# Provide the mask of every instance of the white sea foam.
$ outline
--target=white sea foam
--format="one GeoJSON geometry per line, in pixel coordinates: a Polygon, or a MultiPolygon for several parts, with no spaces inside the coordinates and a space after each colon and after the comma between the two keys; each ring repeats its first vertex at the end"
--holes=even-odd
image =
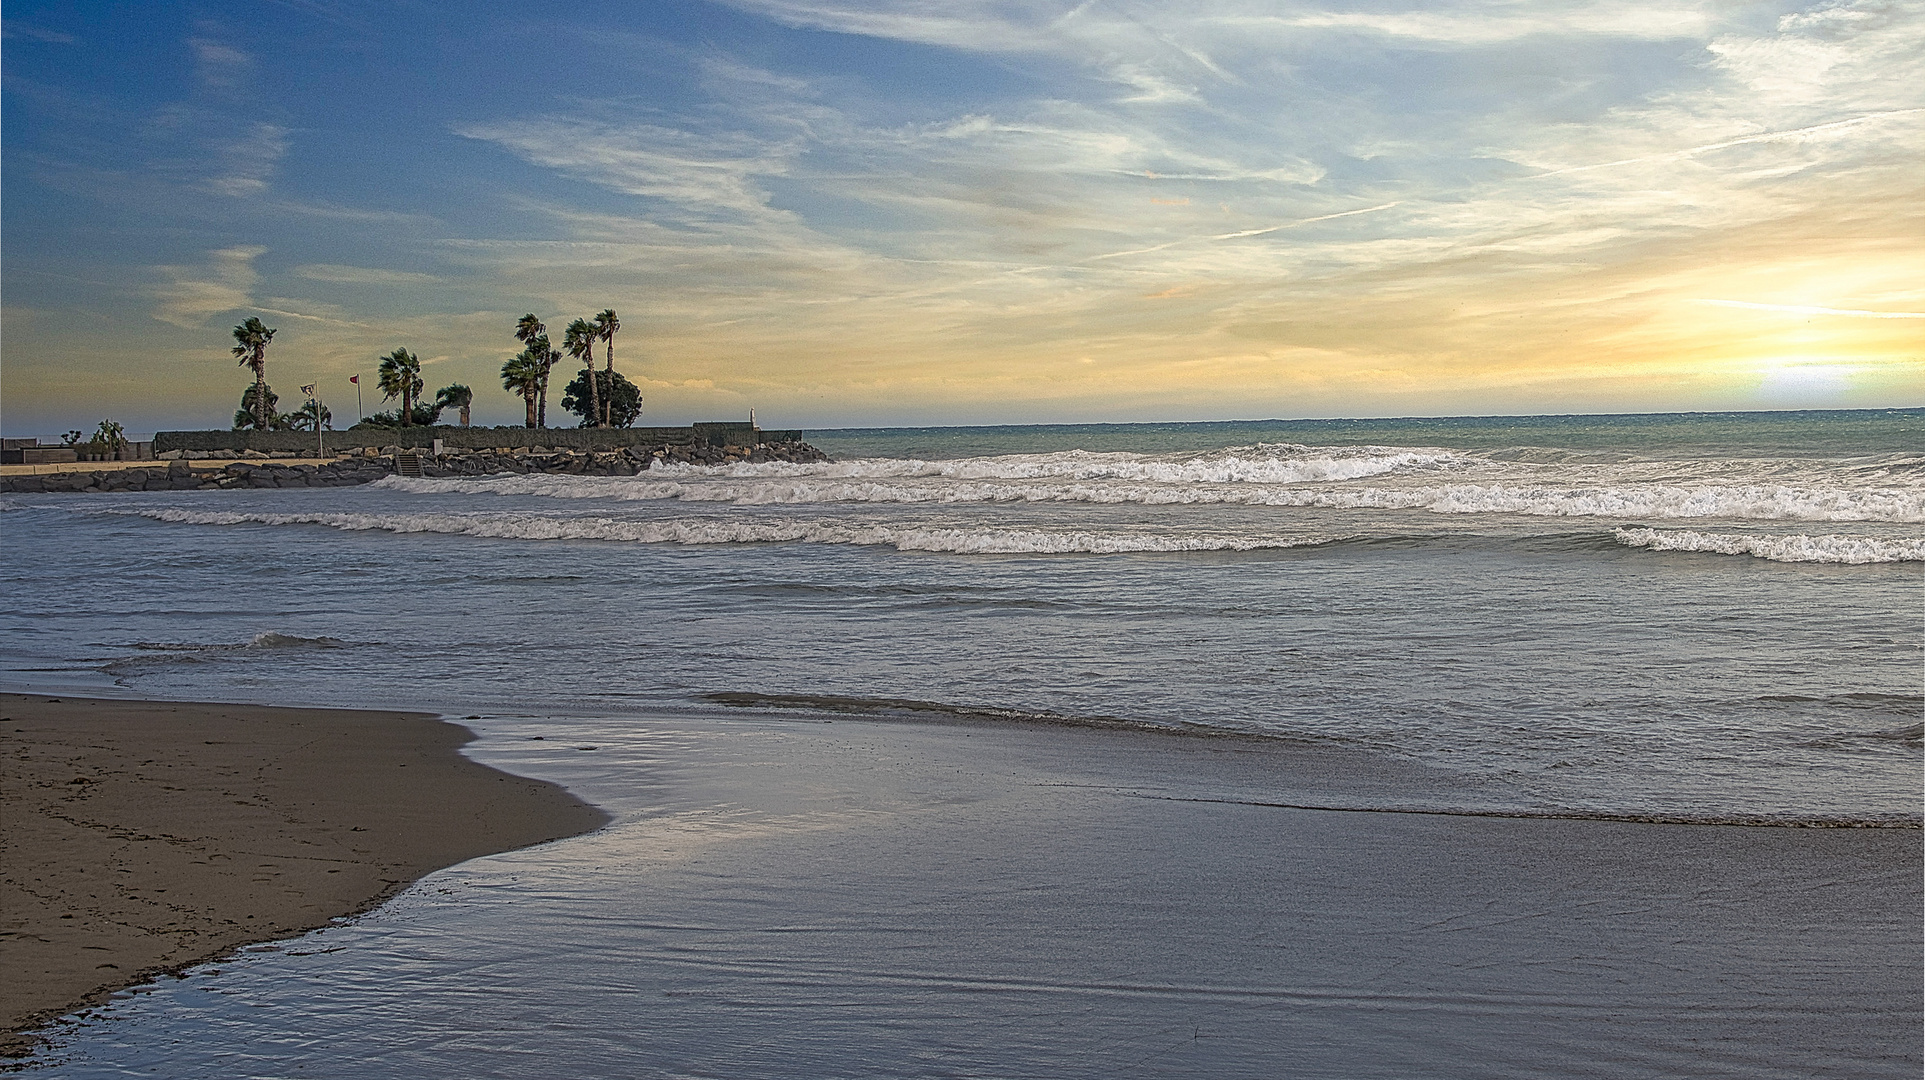
{"type": "Polygon", "coordinates": [[[1448,449],[1371,446],[1316,448],[1287,444],[1265,444],[1189,455],[1158,457],[1144,454],[1073,451],[1027,455],[1007,455],[934,461],[915,459],[869,459],[805,464],[775,463],[742,463],[716,467],[671,464],[656,470],[663,475],[745,478],[915,479],[994,480],[1118,480],[1178,484],[1283,484],[1342,481],[1402,471],[1447,468],[1474,462],[1474,457],[1448,449]]]}
{"type": "Polygon", "coordinates": [[[1744,483],[1628,484],[1589,486],[1493,483],[1331,485],[1169,482],[977,480],[924,476],[879,477],[741,476],[717,470],[686,472],[603,478],[529,474],[476,480],[385,478],[377,486],[424,494],[494,494],[559,498],[730,503],[738,505],[873,504],[958,504],[1042,502],[1162,505],[1212,504],[1359,509],[1416,510],[1454,514],[1501,513],[1533,516],[1704,519],[1925,522],[1925,489],[1904,487],[1861,488],[1744,483]]]}
{"type": "Polygon", "coordinates": [[[1654,550],[1700,552],[1753,556],[1774,561],[1861,564],[1925,560],[1925,539],[1888,539],[1834,535],[1779,535],[1700,532],[1689,530],[1662,530],[1633,527],[1613,530],[1618,543],[1654,550]]]}
{"type": "Polygon", "coordinates": [[[1243,551],[1324,543],[1328,538],[990,528],[894,527],[831,521],[678,519],[628,522],[605,517],[520,514],[265,513],[153,509],[115,512],[169,522],[208,525],[317,525],[349,531],[378,531],[539,540],[587,540],[698,545],[797,542],[838,545],[885,546],[907,551],[995,554],[1243,551]]]}
{"type": "Polygon", "coordinates": [[[408,492],[515,495],[551,498],[729,503],[738,505],[1070,503],[1162,505],[1238,505],[1430,511],[1434,513],[1665,519],[1716,519],[1925,522],[1925,483],[1887,461],[1871,474],[1833,462],[1754,460],[1533,462],[1497,455],[1424,447],[1369,446],[1316,448],[1291,444],[1262,444],[1197,454],[1167,455],[1073,451],[942,460],[863,459],[844,462],[663,466],[634,477],[590,477],[538,474],[472,479],[385,479],[380,485],[408,492]]]}

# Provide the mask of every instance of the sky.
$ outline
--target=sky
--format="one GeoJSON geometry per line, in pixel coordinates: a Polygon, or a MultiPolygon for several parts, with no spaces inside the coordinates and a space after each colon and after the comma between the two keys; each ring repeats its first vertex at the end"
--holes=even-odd
{"type": "Polygon", "coordinates": [[[250,378],[230,354],[233,326],[254,315],[276,329],[267,374],[285,406],[315,382],[342,427],[357,413],[353,385],[394,347],[420,354],[428,387],[472,385],[477,423],[520,423],[522,404],[499,385],[518,317],[535,312],[552,329],[614,307],[617,368],[643,389],[646,424],[743,418],[788,427],[1920,406],[1925,389],[1925,0],[1768,3],[1220,0],[745,0],[554,4],[323,0],[121,4],[8,0],[0,83],[0,429],[44,437],[112,418],[134,432],[227,425],[250,378]]]}

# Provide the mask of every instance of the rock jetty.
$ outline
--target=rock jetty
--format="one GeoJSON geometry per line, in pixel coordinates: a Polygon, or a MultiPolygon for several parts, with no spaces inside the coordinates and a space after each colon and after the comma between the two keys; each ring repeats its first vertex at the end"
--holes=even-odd
{"type": "Polygon", "coordinates": [[[327,462],[275,462],[269,455],[253,451],[172,451],[151,466],[88,471],[84,469],[0,476],[0,493],[104,492],[335,487],[359,485],[403,472],[433,479],[533,473],[597,476],[629,476],[666,465],[721,466],[737,463],[808,463],[830,461],[827,455],[804,442],[781,442],[746,447],[673,444],[654,447],[629,447],[610,452],[557,449],[542,447],[450,450],[438,455],[391,446],[349,454],[327,462]]]}

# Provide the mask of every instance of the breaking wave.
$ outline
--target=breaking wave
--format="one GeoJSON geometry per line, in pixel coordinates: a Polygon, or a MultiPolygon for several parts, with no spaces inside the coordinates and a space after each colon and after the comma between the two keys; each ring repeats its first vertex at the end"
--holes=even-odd
{"type": "MultiPolygon", "coordinates": [[[[991,479],[920,474],[848,476],[758,474],[684,468],[624,477],[580,477],[531,474],[483,479],[384,478],[374,486],[421,494],[484,494],[626,501],[674,501],[752,505],[1066,503],[1165,505],[1232,505],[1345,509],[1418,510],[1450,514],[1513,514],[1525,516],[1907,522],[1925,521],[1925,489],[1696,482],[1687,484],[1638,483],[1592,486],[1505,483],[1385,483],[1361,486],[1318,486],[1304,482],[1132,481],[1110,478],[991,479]]],[[[796,471],[810,466],[779,466],[796,471]]]]}
{"type": "Polygon", "coordinates": [[[1620,544],[1660,551],[1682,551],[1751,556],[1781,562],[1805,562],[1847,564],[1867,564],[1925,560],[1925,539],[1889,539],[1836,535],[1774,535],[1665,530],[1637,527],[1616,528],[1612,534],[1620,544]]]}
{"type": "Polygon", "coordinates": [[[571,517],[519,514],[490,515],[224,512],[155,509],[117,512],[166,522],[207,525],[317,525],[349,531],[376,531],[540,540],[577,540],[704,545],[794,542],[893,547],[899,550],[976,554],[1031,554],[1242,551],[1312,545],[1329,542],[1321,537],[1246,536],[996,528],[896,527],[830,521],[677,519],[652,521],[625,521],[602,517],[571,517]]]}
{"type": "Polygon", "coordinates": [[[744,478],[808,476],[835,479],[883,479],[1024,480],[1047,479],[1139,481],[1172,484],[1279,484],[1343,481],[1401,471],[1447,469],[1474,463],[1475,457],[1447,449],[1370,446],[1348,447],[1311,447],[1292,444],[1261,444],[1173,458],[1160,458],[1131,453],[1099,453],[1079,450],[1044,454],[1019,454],[931,461],[919,459],[868,459],[810,464],[742,463],[719,467],[668,465],[661,474],[744,478]]]}

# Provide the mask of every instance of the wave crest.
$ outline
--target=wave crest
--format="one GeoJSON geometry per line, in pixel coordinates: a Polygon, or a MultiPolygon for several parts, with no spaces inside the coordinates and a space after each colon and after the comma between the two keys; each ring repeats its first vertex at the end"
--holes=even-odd
{"type": "MultiPolygon", "coordinates": [[[[1127,482],[1116,480],[1038,481],[917,476],[839,478],[814,475],[752,475],[683,469],[630,477],[593,478],[531,474],[477,480],[386,478],[372,486],[420,494],[483,494],[628,501],[674,501],[757,505],[1071,503],[1161,505],[1231,505],[1344,509],[1419,510],[1449,514],[1513,514],[1522,516],[1907,522],[1925,521],[1925,490],[1902,488],[1862,489],[1764,484],[1635,484],[1589,487],[1495,483],[1387,484],[1347,487],[1228,482],[1127,482]]],[[[781,465],[743,467],[761,469],[810,467],[781,465]]]]}
{"type": "Polygon", "coordinates": [[[1779,535],[1703,532],[1688,530],[1661,530],[1638,527],[1615,528],[1613,535],[1620,544],[1660,551],[1681,551],[1753,556],[1774,561],[1849,564],[1867,564],[1925,560],[1925,540],[1872,538],[1837,535],[1779,535]]]}
{"type": "Polygon", "coordinates": [[[679,519],[652,521],[624,521],[603,517],[569,517],[532,514],[408,514],[232,512],[155,509],[118,512],[167,522],[208,525],[317,525],[344,530],[425,533],[530,540],[581,540],[698,545],[796,542],[893,547],[899,550],[975,554],[1034,554],[1243,551],[1327,543],[1328,538],[992,528],[895,527],[832,521],[679,519]]]}

